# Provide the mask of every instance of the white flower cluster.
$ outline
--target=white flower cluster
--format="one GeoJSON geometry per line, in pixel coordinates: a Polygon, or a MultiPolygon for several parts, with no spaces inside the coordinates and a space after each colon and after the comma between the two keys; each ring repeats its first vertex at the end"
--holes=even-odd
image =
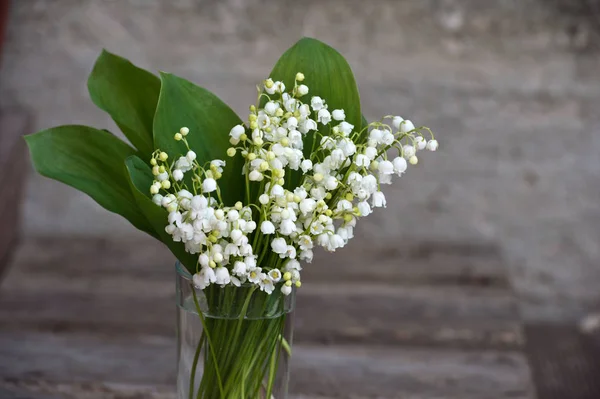
{"type": "MultiPolygon", "coordinates": [[[[293,90],[286,92],[284,83],[267,79],[264,83],[264,91],[259,97],[262,108],[251,106],[248,126],[236,125],[230,131],[231,148],[226,151],[231,158],[240,154],[245,160],[243,172],[246,179],[246,206],[240,202],[229,208],[221,202],[218,183],[226,162],[215,159],[204,167],[197,162],[195,153],[190,150],[171,165],[167,163],[168,155],[157,150],[151,160],[156,179],[151,188],[155,203],[169,210],[169,225],[165,228],[174,240],[184,242],[187,253],[198,254],[198,271],[194,276],[194,284],[201,290],[210,284],[227,285],[254,284],[270,294],[278,283],[284,295],[291,293],[292,285],[300,286],[300,261],[312,262],[314,245],[333,251],[346,245],[352,237],[357,220],[370,214],[374,207],[386,207],[386,199],[380,189],[382,184],[391,184],[393,175],[401,176],[410,164],[418,164],[417,152],[425,149],[436,151],[438,144],[428,128],[415,128],[412,122],[397,116],[389,116],[359,129],[347,122],[344,109],[330,110],[324,99],[313,95],[309,104],[302,101],[309,91],[302,74],[297,73],[293,90]],[[193,175],[191,192],[185,184],[184,176],[190,170],[193,175]],[[250,185],[258,185],[258,197],[253,202],[250,196],[250,185]],[[309,157],[305,157],[305,142],[312,146],[309,157]],[[432,139],[426,139],[421,131],[429,133],[432,139]],[[396,150],[396,156],[389,158],[390,150],[396,150]],[[383,122],[390,119],[390,125],[383,122]]],[[[186,144],[187,127],[174,135],[186,144]]]]}

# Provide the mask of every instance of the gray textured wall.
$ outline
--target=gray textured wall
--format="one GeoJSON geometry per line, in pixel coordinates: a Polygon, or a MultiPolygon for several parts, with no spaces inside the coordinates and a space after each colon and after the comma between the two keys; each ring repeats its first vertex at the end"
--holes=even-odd
{"type": "MultiPolygon", "coordinates": [[[[440,152],[427,156],[388,192],[388,207],[361,224],[356,245],[392,246],[402,239],[496,244],[503,253],[522,301],[524,314],[531,318],[574,318],[600,302],[600,65],[593,28],[600,23],[590,11],[573,5],[593,5],[592,0],[435,1],[431,0],[307,1],[257,0],[167,1],[149,0],[91,1],[57,0],[52,1],[14,0],[0,80],[0,105],[21,103],[34,109],[36,129],[74,122],[115,130],[113,122],[89,101],[84,82],[101,47],[130,58],[136,64],[154,70],[166,70],[190,79],[215,92],[242,114],[254,98],[254,85],[266,75],[280,54],[302,35],[314,36],[338,48],[353,66],[368,118],[396,112],[436,130],[441,144],[440,152]]],[[[83,195],[57,183],[31,175],[24,216],[24,234],[136,234],[123,220],[108,214],[83,195]]]]}

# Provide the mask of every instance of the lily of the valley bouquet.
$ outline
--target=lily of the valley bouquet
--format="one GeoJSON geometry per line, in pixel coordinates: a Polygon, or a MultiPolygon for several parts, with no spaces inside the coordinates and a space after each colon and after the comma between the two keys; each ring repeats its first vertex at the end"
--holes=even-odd
{"type": "Polygon", "coordinates": [[[157,77],[108,52],[102,52],[87,83],[93,102],[109,113],[133,147],[106,131],[84,126],[60,126],[26,137],[36,169],[42,174],[86,192],[102,206],[127,218],[134,226],[166,244],[177,258],[179,359],[178,364],[178,398],[281,398],[287,395],[287,362],[291,352],[291,319],[295,290],[301,286],[301,266],[312,261],[316,246],[332,252],[347,245],[359,220],[387,203],[381,188],[416,164],[419,150],[435,151],[439,145],[429,130],[399,116],[387,116],[370,124],[362,117],[358,91],[350,66],[338,52],[315,39],[302,39],[282,56],[267,79],[258,86],[256,103],[250,106],[246,121],[242,121],[230,108],[210,92],[174,75],[162,73],[157,77]]]}

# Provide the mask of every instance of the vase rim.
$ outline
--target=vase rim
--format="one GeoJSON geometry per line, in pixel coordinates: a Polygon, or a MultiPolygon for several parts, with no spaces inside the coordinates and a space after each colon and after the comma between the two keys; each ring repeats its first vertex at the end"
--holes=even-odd
{"type": "Polygon", "coordinates": [[[186,279],[191,281],[192,280],[192,276],[182,263],[178,260],[177,260],[175,265],[177,273],[177,274],[186,279]]]}

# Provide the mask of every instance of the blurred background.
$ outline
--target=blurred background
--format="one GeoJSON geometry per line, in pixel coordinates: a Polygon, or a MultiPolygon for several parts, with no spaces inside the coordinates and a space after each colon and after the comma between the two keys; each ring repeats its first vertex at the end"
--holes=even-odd
{"type": "Polygon", "coordinates": [[[90,102],[85,81],[102,47],[127,58],[142,68],[173,72],[211,90],[243,116],[255,96],[254,85],[266,77],[279,56],[303,35],[318,38],[339,50],[353,67],[367,120],[394,113],[431,127],[440,142],[439,152],[427,155],[387,192],[388,206],[360,223],[351,246],[333,256],[321,254],[307,270],[307,280],[298,299],[297,330],[298,356],[292,376],[294,398],[600,398],[597,378],[600,368],[600,6],[599,0],[371,0],[367,1],[201,0],[1,0],[6,19],[0,70],[0,265],[5,280],[0,285],[0,388],[27,397],[169,397],[168,386],[174,373],[171,255],[115,215],[109,214],[82,193],[33,173],[18,136],[60,124],[82,124],[119,131],[109,117],[90,102]],[[138,290],[149,299],[138,304],[133,291],[138,290]],[[142,307],[152,302],[153,315],[142,307]],[[131,364],[154,368],[147,372],[131,364]]]}

